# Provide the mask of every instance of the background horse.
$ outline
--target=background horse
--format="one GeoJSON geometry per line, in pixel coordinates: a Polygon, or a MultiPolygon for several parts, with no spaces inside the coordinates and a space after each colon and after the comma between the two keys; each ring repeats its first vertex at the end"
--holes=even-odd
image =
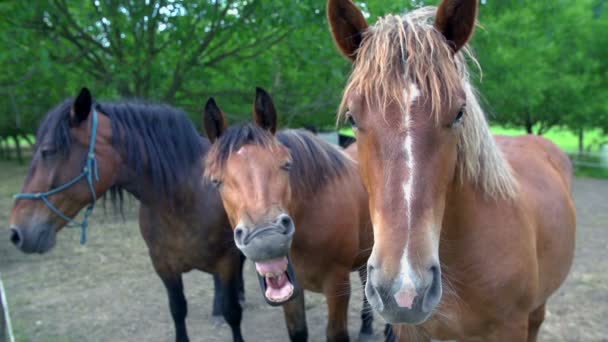
{"type": "Polygon", "coordinates": [[[468,76],[466,44],[474,31],[478,0],[444,0],[438,8],[422,8],[402,16],[388,15],[369,28],[361,11],[349,0],[328,0],[328,15],[334,39],[344,55],[353,62],[353,70],[345,90],[340,114],[356,125],[360,169],[369,197],[375,244],[369,260],[366,293],[371,305],[388,322],[412,324],[398,327],[403,340],[453,339],[491,341],[535,341],[544,316],[546,300],[564,281],[572,264],[575,236],[575,211],[571,194],[571,166],[567,156],[548,140],[535,136],[493,138],[468,76]]]}
{"type": "MultiPolygon", "coordinates": [[[[283,304],[290,338],[297,341],[306,340],[307,333],[303,292],[298,291],[300,282],[305,289],[324,293],[328,306],[327,340],[332,341],[345,341],[349,339],[347,327],[347,314],[350,291],[349,273],[358,269],[363,282],[365,278],[365,265],[373,242],[366,193],[356,168],[356,163],[340,149],[303,130],[286,130],[276,133],[277,115],[270,95],[258,87],[254,107],[255,123],[227,128],[224,115],[211,98],[206,105],[204,120],[207,133],[213,144],[206,160],[206,175],[218,188],[233,228],[235,243],[247,257],[254,261],[261,287],[267,302],[274,305],[283,304]]],[[[361,334],[372,334],[372,316],[368,302],[364,299],[361,334]]]]}
{"type": "Polygon", "coordinates": [[[216,188],[199,180],[203,171],[202,160],[210,144],[200,137],[185,114],[168,106],[138,103],[94,104],[89,92],[85,87],[74,101],[67,100],[46,115],[37,135],[37,145],[24,186],[14,205],[10,220],[12,242],[25,253],[45,253],[54,246],[57,232],[84,207],[92,203],[109,190],[113,199],[122,201],[122,189],[132,194],[140,201],[139,219],[141,232],[147,244],[154,268],[166,287],[171,311],[175,325],[177,341],[188,341],[186,322],[187,308],[181,273],[196,269],[215,274],[216,296],[214,311],[221,311],[231,327],[235,342],[242,339],[240,330],[241,310],[237,293],[242,282],[240,253],[232,241],[231,229],[216,188]],[[77,176],[85,164],[83,173],[86,177],[77,176]]]}

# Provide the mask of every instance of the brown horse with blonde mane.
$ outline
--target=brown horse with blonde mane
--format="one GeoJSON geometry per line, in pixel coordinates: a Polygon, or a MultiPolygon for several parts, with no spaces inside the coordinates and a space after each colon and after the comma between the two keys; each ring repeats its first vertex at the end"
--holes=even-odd
{"type": "MultiPolygon", "coordinates": [[[[254,107],[255,124],[248,124],[226,128],[225,116],[212,98],[206,105],[204,119],[207,135],[213,143],[206,160],[205,177],[217,186],[233,228],[236,245],[255,264],[262,291],[267,302],[272,305],[283,305],[290,337],[293,341],[305,341],[307,337],[303,291],[299,284],[305,289],[324,293],[328,307],[327,341],[348,341],[347,314],[350,291],[349,273],[354,270],[360,270],[361,281],[365,280],[365,265],[373,243],[367,195],[353,159],[354,147],[345,152],[338,148],[303,130],[284,130],[276,133],[277,115],[270,95],[258,87],[254,107]]],[[[372,334],[372,310],[364,299],[361,332],[363,336],[372,334]]]]}
{"type": "Polygon", "coordinates": [[[443,0],[440,6],[420,8],[404,15],[387,15],[369,27],[360,9],[350,0],[328,0],[328,17],[336,44],[354,66],[345,91],[339,116],[356,126],[360,172],[368,192],[375,243],[369,260],[366,293],[371,305],[386,321],[396,324],[395,331],[402,341],[429,341],[433,338],[467,341],[535,341],[544,318],[546,301],[564,281],[572,263],[575,240],[575,212],[571,191],[572,168],[567,156],[548,140],[537,136],[493,137],[469,79],[467,61],[473,59],[466,45],[474,30],[479,0],[443,0]]]}

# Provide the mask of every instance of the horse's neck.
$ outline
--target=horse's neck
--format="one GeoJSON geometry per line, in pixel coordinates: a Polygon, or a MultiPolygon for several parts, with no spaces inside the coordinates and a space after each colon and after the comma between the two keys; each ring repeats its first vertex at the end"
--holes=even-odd
{"type": "Polygon", "coordinates": [[[169,189],[171,195],[160,195],[149,176],[138,174],[124,164],[118,174],[118,180],[116,185],[122,188],[135,197],[143,204],[151,208],[160,208],[175,207],[179,206],[183,210],[187,210],[198,205],[199,202],[204,201],[207,197],[203,194],[207,191],[199,180],[202,174],[199,170],[192,170],[192,176],[177,185],[173,189],[169,189]]]}

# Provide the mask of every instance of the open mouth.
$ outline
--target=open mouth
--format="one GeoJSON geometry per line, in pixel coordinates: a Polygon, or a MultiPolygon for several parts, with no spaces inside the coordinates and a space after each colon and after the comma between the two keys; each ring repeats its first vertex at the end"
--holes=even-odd
{"type": "Polygon", "coordinates": [[[267,301],[271,305],[280,305],[288,301],[293,298],[296,291],[295,276],[292,265],[287,257],[282,257],[280,258],[255,262],[256,269],[261,288],[267,301]]]}

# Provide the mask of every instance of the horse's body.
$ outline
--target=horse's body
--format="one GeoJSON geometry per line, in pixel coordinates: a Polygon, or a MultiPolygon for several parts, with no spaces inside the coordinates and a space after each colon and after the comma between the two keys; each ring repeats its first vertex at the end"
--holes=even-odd
{"type": "MultiPolygon", "coordinates": [[[[231,127],[225,130],[223,115],[219,109],[207,107],[206,122],[216,122],[209,125],[208,136],[217,138],[207,158],[207,176],[220,186],[220,193],[235,231],[235,241],[243,253],[255,263],[267,301],[274,305],[283,304],[291,340],[306,340],[306,328],[303,293],[289,293],[277,299],[269,295],[271,278],[282,277],[288,266],[287,254],[295,270],[296,279],[292,279],[288,270],[286,284],[279,286],[281,290],[299,288],[298,282],[304,289],[325,294],[328,307],[328,320],[327,337],[329,341],[348,341],[347,313],[350,291],[349,273],[359,269],[361,277],[365,279],[364,267],[373,243],[366,193],[354,162],[354,145],[348,152],[350,157],[336,147],[303,130],[285,130],[274,134],[276,116],[270,97],[259,89],[256,103],[258,123],[263,122],[262,127],[252,124],[231,127]],[[289,226],[295,225],[295,233],[283,239],[283,226],[274,227],[276,214],[289,226]],[[274,272],[271,264],[281,262],[285,263],[274,272]],[[271,272],[271,277],[261,273],[271,272]]],[[[368,304],[364,301],[362,334],[370,334],[372,318],[368,304]]]]}
{"type": "Polygon", "coordinates": [[[398,325],[396,333],[404,341],[428,340],[430,336],[440,339],[455,339],[462,341],[535,341],[544,316],[546,299],[563,283],[572,262],[575,238],[573,204],[571,196],[571,170],[569,158],[552,143],[542,137],[532,136],[516,137],[497,137],[497,141],[525,193],[517,202],[490,200],[469,183],[457,188],[448,196],[441,238],[440,255],[445,279],[451,289],[445,292],[436,314],[420,326],[398,325]]]}
{"type": "Polygon", "coordinates": [[[492,136],[468,76],[466,44],[473,32],[478,0],[444,0],[439,8],[422,8],[402,16],[388,15],[369,28],[361,11],[349,0],[328,0],[328,13],[333,34],[339,48],[355,65],[345,93],[340,115],[344,115],[356,126],[360,169],[369,195],[375,242],[368,264],[367,298],[376,311],[394,326],[394,332],[401,341],[429,341],[433,338],[466,341],[535,341],[545,313],[545,304],[566,278],[573,259],[576,221],[571,189],[572,168],[566,155],[551,142],[541,137],[527,136],[512,138],[492,136]]]}
{"type": "MultiPolygon", "coordinates": [[[[99,177],[93,184],[97,198],[110,190],[113,199],[122,198],[121,191],[125,190],[140,200],[139,220],[141,232],[147,244],[154,268],[166,287],[171,311],[175,325],[177,341],[188,341],[185,321],[187,309],[182,280],[182,273],[195,269],[214,274],[216,290],[215,313],[221,311],[233,330],[234,340],[241,340],[240,326],[241,312],[237,294],[241,279],[241,256],[231,240],[230,226],[217,191],[212,186],[199,182],[203,171],[202,161],[211,144],[200,137],[185,114],[170,107],[135,103],[113,104],[94,104],[88,91],[83,90],[74,103],[67,101],[48,114],[39,131],[37,148],[22,192],[37,193],[56,188],[74,176],[82,166],[92,133],[94,133],[94,157],[98,165],[99,177]],[[94,115],[99,122],[94,130],[91,122],[94,115]]],[[[54,246],[56,233],[67,223],[42,202],[29,199],[17,199],[11,215],[12,242],[25,252],[45,253],[54,246]]],[[[55,208],[71,219],[93,199],[83,180],[49,197],[55,208]]]]}

